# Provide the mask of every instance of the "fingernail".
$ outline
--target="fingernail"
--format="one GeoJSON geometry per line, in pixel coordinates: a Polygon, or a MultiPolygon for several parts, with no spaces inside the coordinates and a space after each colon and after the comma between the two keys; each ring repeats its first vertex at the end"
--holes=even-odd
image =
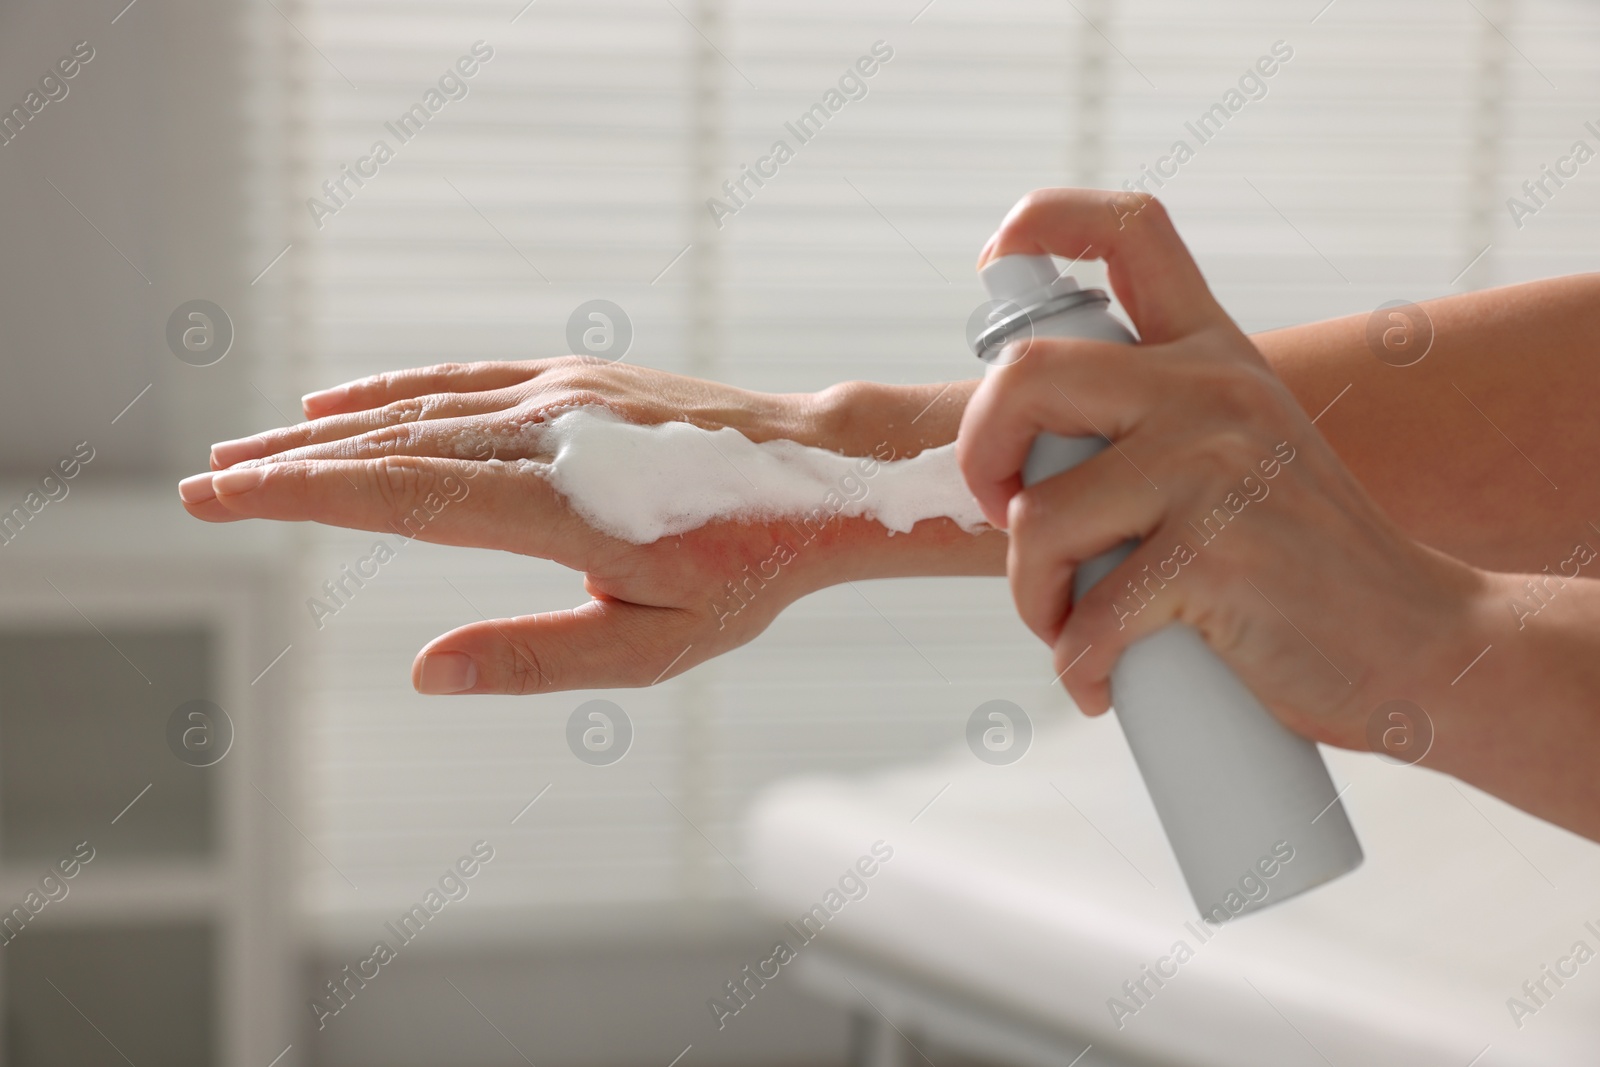
{"type": "Polygon", "coordinates": [[[232,495],[245,493],[257,487],[264,479],[265,469],[261,467],[244,467],[217,472],[212,475],[212,487],[217,495],[232,495]]]}
{"type": "Polygon", "coordinates": [[[423,694],[440,695],[460,693],[473,688],[477,679],[477,669],[473,660],[466,654],[455,652],[435,652],[423,657],[416,689],[423,694]]]}
{"type": "Polygon", "coordinates": [[[246,460],[261,458],[265,453],[263,440],[257,435],[247,438],[218,442],[211,447],[211,460],[217,467],[228,467],[246,460]]]}
{"type": "Polygon", "coordinates": [[[199,504],[214,499],[213,474],[209,472],[188,477],[178,482],[178,489],[181,501],[190,504],[199,504]]]}
{"type": "Polygon", "coordinates": [[[982,247],[978,258],[978,262],[980,269],[986,262],[990,252],[999,239],[1000,233],[997,229],[988,239],[982,247]]]}
{"type": "Polygon", "coordinates": [[[344,386],[338,386],[333,388],[309,393],[302,396],[302,407],[309,414],[313,409],[333,407],[348,395],[348,388],[344,386]]]}

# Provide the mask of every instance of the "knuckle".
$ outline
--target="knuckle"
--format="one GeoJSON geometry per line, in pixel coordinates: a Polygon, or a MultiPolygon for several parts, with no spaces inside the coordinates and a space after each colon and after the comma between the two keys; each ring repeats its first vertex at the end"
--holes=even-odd
{"type": "Polygon", "coordinates": [[[1014,369],[1009,371],[1008,376],[1018,378],[1030,378],[1036,376],[1044,369],[1042,365],[1056,349],[1052,339],[1031,336],[1012,341],[1010,347],[1015,358],[1010,365],[1014,369]]]}
{"type": "Polygon", "coordinates": [[[1268,374],[1251,367],[1235,365],[1226,373],[1219,376],[1214,388],[1214,394],[1225,415],[1239,421],[1254,421],[1273,406],[1276,399],[1268,374]]]}
{"type": "Polygon", "coordinates": [[[1120,648],[1136,618],[1149,607],[1135,598],[1130,598],[1127,592],[1127,577],[1115,571],[1113,576],[1099,582],[1088,591],[1074,607],[1060,636],[1061,647],[1081,650],[1092,647],[1102,654],[1113,648],[1120,648]]]}
{"type": "Polygon", "coordinates": [[[561,409],[596,406],[611,407],[611,399],[607,394],[598,389],[574,386],[564,386],[557,394],[544,400],[539,406],[546,414],[561,409]]]}
{"type": "Polygon", "coordinates": [[[617,391],[616,365],[590,356],[568,356],[549,361],[554,365],[541,373],[539,399],[541,407],[563,407],[602,403],[617,391]]]}
{"type": "Polygon", "coordinates": [[[568,372],[564,375],[561,383],[564,388],[580,392],[593,392],[603,387],[603,378],[590,368],[578,368],[568,372]]]}
{"type": "Polygon", "coordinates": [[[1027,337],[1010,342],[1008,355],[1009,363],[1002,366],[1008,379],[1027,387],[1053,372],[1059,370],[1071,360],[1075,346],[1069,340],[1050,337],[1027,337]]]}
{"type": "Polygon", "coordinates": [[[1144,225],[1151,226],[1171,227],[1171,221],[1170,216],[1161,199],[1153,194],[1140,194],[1142,201],[1139,215],[1144,225]]]}
{"type": "Polygon", "coordinates": [[[415,399],[416,415],[411,421],[418,422],[455,414],[454,393],[431,393],[415,399]]]}
{"type": "Polygon", "coordinates": [[[408,457],[388,456],[372,467],[373,489],[392,514],[398,514],[414,499],[419,495],[424,478],[422,469],[408,457]]]}
{"type": "Polygon", "coordinates": [[[1203,357],[1178,368],[1176,364],[1167,366],[1167,371],[1177,375],[1167,396],[1175,411],[1181,410],[1191,422],[1197,416],[1231,427],[1258,427],[1284,408],[1283,391],[1270,370],[1231,360],[1210,360],[1203,357]]]}
{"type": "Polygon", "coordinates": [[[403,380],[403,372],[397,371],[385,371],[358,381],[355,387],[358,392],[383,394],[394,390],[403,380]]]}
{"type": "Polygon", "coordinates": [[[425,398],[408,398],[387,403],[379,412],[379,416],[385,427],[418,420],[425,413],[425,398]]]}
{"type": "Polygon", "coordinates": [[[1118,231],[1127,231],[1136,226],[1146,224],[1153,213],[1147,209],[1155,207],[1157,211],[1161,210],[1154,196],[1146,192],[1133,190],[1120,190],[1110,194],[1106,200],[1106,206],[1114,220],[1118,231]]]}
{"type": "Polygon", "coordinates": [[[1201,468],[1209,473],[1227,478],[1235,477],[1241,469],[1249,469],[1258,450],[1255,436],[1243,427],[1231,424],[1222,427],[1206,435],[1192,447],[1191,454],[1193,459],[1201,468]]]}
{"type": "Polygon", "coordinates": [[[1008,507],[1007,519],[1010,536],[1018,544],[1031,543],[1052,511],[1041,502],[1038,494],[1032,489],[1026,489],[1013,496],[1008,507]]]}
{"type": "Polygon", "coordinates": [[[270,463],[265,465],[264,481],[275,481],[282,483],[281,488],[297,493],[306,487],[310,479],[310,464],[302,461],[281,463],[270,463]]]}
{"type": "Polygon", "coordinates": [[[317,428],[315,422],[305,422],[298,425],[263,435],[275,450],[288,450],[307,446],[317,443],[317,428]]]}
{"type": "Polygon", "coordinates": [[[1129,228],[1171,228],[1170,216],[1160,198],[1147,192],[1134,192],[1126,194],[1130,199],[1126,202],[1121,214],[1129,228]]]}
{"type": "Polygon", "coordinates": [[[1122,215],[1129,218],[1142,213],[1145,209],[1158,204],[1157,198],[1152,194],[1143,191],[1133,190],[1119,190],[1111,194],[1112,206],[1122,215]]]}
{"type": "Polygon", "coordinates": [[[564,378],[575,378],[583,375],[587,372],[612,365],[599,358],[585,354],[567,354],[550,361],[553,365],[546,373],[552,373],[564,378]]]}
{"type": "Polygon", "coordinates": [[[1211,595],[1198,599],[1190,621],[1216,652],[1223,656],[1235,656],[1260,639],[1260,626],[1245,614],[1222,610],[1214,605],[1222,603],[1215,590],[1207,590],[1211,595]]]}
{"type": "Polygon", "coordinates": [[[382,428],[363,435],[360,441],[360,451],[366,455],[389,456],[404,455],[414,440],[415,434],[413,425],[403,423],[382,428]]]}
{"type": "Polygon", "coordinates": [[[545,669],[538,652],[527,640],[510,641],[511,660],[507,674],[510,691],[516,694],[529,694],[559,688],[545,669]]]}
{"type": "Polygon", "coordinates": [[[1026,222],[1037,216],[1040,212],[1048,209],[1052,190],[1041,188],[1032,190],[1023,196],[1013,209],[1013,220],[1019,222],[1026,222]]]}

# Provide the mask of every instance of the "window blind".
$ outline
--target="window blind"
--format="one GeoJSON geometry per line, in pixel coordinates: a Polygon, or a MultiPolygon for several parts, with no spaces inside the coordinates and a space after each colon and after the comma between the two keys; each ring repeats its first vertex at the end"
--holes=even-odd
{"type": "MultiPolygon", "coordinates": [[[[1597,14],[1573,0],[1417,4],[1144,0],[979,3],[975,0],[606,0],[400,5],[364,0],[307,0],[283,10],[302,39],[303,145],[287,196],[310,200],[481,40],[494,55],[319,228],[307,220],[295,264],[309,297],[307,388],[398,366],[563,354],[568,313],[592,297],[616,301],[634,323],[631,361],[769,390],[812,390],[849,377],[911,382],[973,375],[963,324],[982,296],[971,271],[976,250],[1020,194],[1046,184],[1121,185],[1189,140],[1194,153],[1159,187],[1223,303],[1252,331],[1592,265],[1600,231],[1600,162],[1515,227],[1504,202],[1520,185],[1595,123],[1597,14]],[[746,180],[736,212],[713,212],[706,203],[765,156],[763,185],[746,180]],[[1240,80],[1275,48],[1292,51],[1257,88],[1240,80]],[[1220,103],[1228,113],[1203,143],[1187,127],[1220,103]],[[794,126],[835,88],[844,102],[811,126],[794,126]],[[840,86],[863,56],[877,69],[840,86]]],[[[1042,652],[1013,616],[1002,581],[888,581],[833,589],[798,604],[755,644],[651,690],[454,701],[414,696],[407,675],[415,649],[439,631],[472,620],[568,606],[584,598],[578,578],[538,561],[412,544],[323,629],[306,634],[313,690],[300,741],[310,794],[304,871],[314,909],[328,913],[408,901],[471,841],[488,838],[499,856],[473,890],[533,918],[575,908],[716,903],[746,892],[733,827],[750,793],[772,777],[910,761],[960,741],[968,714],[986,699],[1012,699],[1041,722],[1069,713],[1042,652]],[[634,749],[608,768],[583,764],[565,747],[566,718],[581,702],[604,694],[634,720],[634,749]]],[[[306,597],[370,544],[370,535],[317,531],[303,576],[306,597]]]]}

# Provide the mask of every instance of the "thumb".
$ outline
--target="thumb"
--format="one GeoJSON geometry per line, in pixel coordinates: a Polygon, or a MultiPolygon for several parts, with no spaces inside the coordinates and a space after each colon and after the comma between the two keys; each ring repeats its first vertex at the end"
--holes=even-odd
{"type": "Polygon", "coordinates": [[[422,649],[412,667],[412,682],[418,692],[429,694],[529,694],[581,689],[644,687],[681,673],[710,655],[695,648],[696,615],[684,609],[640,605],[613,599],[595,599],[575,609],[473,623],[439,636],[422,649]]]}

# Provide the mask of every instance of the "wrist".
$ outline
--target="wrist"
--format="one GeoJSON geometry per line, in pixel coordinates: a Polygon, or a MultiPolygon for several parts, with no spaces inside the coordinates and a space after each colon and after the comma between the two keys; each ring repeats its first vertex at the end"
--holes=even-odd
{"type": "Polygon", "coordinates": [[[808,423],[822,439],[821,446],[850,455],[869,455],[907,458],[927,449],[954,442],[965,406],[976,386],[976,381],[900,385],[863,381],[838,383],[808,397],[804,406],[808,423]]]}
{"type": "Polygon", "coordinates": [[[1470,780],[1470,768],[1484,759],[1487,740],[1497,718],[1493,713],[1504,679],[1506,643],[1506,588],[1515,577],[1459,564],[1467,579],[1458,601],[1459,606],[1434,645],[1434,655],[1424,668],[1427,681],[1419,687],[1418,700],[1431,719],[1433,741],[1422,763],[1436,770],[1470,780]]]}
{"type": "MultiPolygon", "coordinates": [[[[905,459],[954,441],[964,407],[976,383],[964,382],[900,385],[850,380],[814,393],[787,397],[788,429],[779,435],[851,456],[873,457],[881,461],[905,459]]],[[[908,533],[893,534],[873,519],[835,519],[804,554],[810,590],[847,581],[886,577],[946,575],[995,575],[1004,574],[1006,535],[989,529],[968,533],[950,519],[923,520],[908,533]]]]}

